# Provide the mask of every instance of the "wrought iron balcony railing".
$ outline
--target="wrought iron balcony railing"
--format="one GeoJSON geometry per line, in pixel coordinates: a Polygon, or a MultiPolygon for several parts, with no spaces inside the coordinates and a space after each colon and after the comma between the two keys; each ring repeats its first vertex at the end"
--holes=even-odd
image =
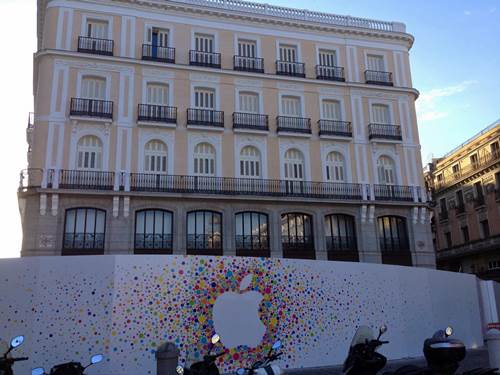
{"type": "Polygon", "coordinates": [[[261,257],[270,257],[269,238],[267,235],[262,234],[260,235],[235,235],[236,255],[240,256],[261,257]]]}
{"type": "MultiPolygon", "coordinates": [[[[414,201],[418,193],[414,189],[418,190],[417,188],[409,186],[395,185],[391,185],[375,184],[374,187],[375,200],[400,201],[414,201]]],[[[420,196],[416,198],[421,198],[420,196]]]]}
{"type": "Polygon", "coordinates": [[[365,82],[368,84],[372,84],[388,86],[393,86],[392,72],[375,71],[371,70],[366,70],[365,73],[365,82]]]}
{"type": "Polygon", "coordinates": [[[138,104],[138,121],[151,122],[165,123],[176,124],[177,120],[177,108],[175,107],[155,105],[143,104],[138,104]]]}
{"type": "Polygon", "coordinates": [[[222,235],[217,233],[212,234],[187,234],[187,255],[223,255],[222,240],[222,235]]]}
{"type": "Polygon", "coordinates": [[[95,38],[79,36],[78,41],[78,52],[88,53],[102,55],[113,56],[114,42],[113,40],[95,38]]]}
{"type": "Polygon", "coordinates": [[[108,101],[93,99],[71,98],[70,107],[70,116],[75,116],[90,117],[108,119],[113,119],[113,101],[108,101]]]}
{"type": "Polygon", "coordinates": [[[328,255],[328,260],[337,261],[346,261],[359,262],[359,254],[357,248],[356,236],[326,236],[326,247],[328,255]]]}
{"type": "MultiPolygon", "coordinates": [[[[59,188],[66,189],[97,190],[113,190],[114,184],[114,172],[95,171],[83,170],[60,170],[59,172],[57,181],[59,188]]],[[[55,179],[54,171],[48,175],[48,187],[53,188],[55,183],[54,179],[55,179]]]]}
{"type": "Polygon", "coordinates": [[[301,259],[315,259],[315,255],[314,240],[312,236],[303,235],[305,236],[282,236],[282,242],[283,256],[284,258],[301,259]]]}
{"type": "Polygon", "coordinates": [[[402,137],[401,128],[399,125],[387,124],[370,123],[368,126],[369,134],[369,139],[385,139],[389,140],[402,141],[402,137]]]}
{"type": "Polygon", "coordinates": [[[233,128],[238,129],[236,128],[245,129],[258,130],[267,131],[269,130],[268,121],[268,115],[265,115],[249,113],[233,112],[233,128]]]}
{"type": "Polygon", "coordinates": [[[304,63],[283,61],[277,60],[276,63],[276,74],[279,75],[293,76],[298,77],[305,78],[305,65],[304,63]]]}
{"type": "Polygon", "coordinates": [[[190,65],[197,66],[216,68],[221,68],[221,53],[216,53],[206,52],[194,50],[189,50],[189,61],[190,65]]]}
{"type": "Polygon", "coordinates": [[[264,59],[262,58],[251,57],[241,56],[235,55],[233,59],[234,66],[234,70],[239,71],[251,72],[260,73],[264,73],[264,59]]]}
{"type": "Polygon", "coordinates": [[[62,255],[98,255],[103,254],[104,250],[105,233],[65,233],[63,240],[63,246],[62,255]]]}
{"type": "Polygon", "coordinates": [[[187,109],[187,125],[197,125],[204,126],[217,127],[224,128],[224,112],[220,111],[201,109],[187,109]]]}
{"type": "Polygon", "coordinates": [[[318,123],[319,131],[319,135],[341,136],[344,137],[352,137],[352,127],[351,122],[344,121],[330,120],[319,120],[318,123]]]}
{"type": "Polygon", "coordinates": [[[310,118],[293,117],[285,116],[278,116],[276,119],[278,132],[289,132],[300,133],[311,134],[311,122],[310,118]]]}
{"type": "Polygon", "coordinates": [[[171,254],[173,249],[173,238],[172,234],[137,234],[136,232],[134,243],[134,252],[137,254],[171,254]]]}
{"type": "Polygon", "coordinates": [[[149,44],[143,44],[142,49],[142,59],[148,61],[154,61],[168,63],[175,63],[175,48],[158,46],[153,45],[149,44]]]}
{"type": "Polygon", "coordinates": [[[316,75],[317,79],[322,80],[327,80],[334,81],[345,82],[344,68],[342,67],[331,66],[317,65],[316,68],[316,75]]]}

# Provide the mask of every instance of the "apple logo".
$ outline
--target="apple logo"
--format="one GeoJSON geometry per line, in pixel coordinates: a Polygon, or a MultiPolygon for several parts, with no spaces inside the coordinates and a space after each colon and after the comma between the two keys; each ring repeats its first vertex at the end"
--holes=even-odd
{"type": "Polygon", "coordinates": [[[266,331],[266,327],[262,323],[258,314],[259,306],[263,297],[258,291],[246,291],[249,287],[253,280],[254,274],[249,274],[243,278],[240,284],[239,293],[231,292],[222,293],[216,300],[213,309],[213,319],[215,331],[219,334],[222,342],[226,348],[230,349],[245,345],[251,348],[259,346],[266,331]]]}

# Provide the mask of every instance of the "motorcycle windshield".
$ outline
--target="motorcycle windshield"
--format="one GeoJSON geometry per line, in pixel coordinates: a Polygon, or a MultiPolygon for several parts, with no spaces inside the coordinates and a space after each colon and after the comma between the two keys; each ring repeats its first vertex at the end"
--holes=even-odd
{"type": "Polygon", "coordinates": [[[358,344],[363,344],[367,341],[373,340],[374,338],[373,330],[370,327],[366,326],[360,326],[357,330],[351,342],[351,347],[353,347],[358,344]]]}

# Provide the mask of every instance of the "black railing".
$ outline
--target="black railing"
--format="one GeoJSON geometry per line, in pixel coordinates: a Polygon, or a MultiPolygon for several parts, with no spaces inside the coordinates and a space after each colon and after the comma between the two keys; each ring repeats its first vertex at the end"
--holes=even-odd
{"type": "Polygon", "coordinates": [[[269,241],[269,237],[266,235],[236,235],[235,238],[236,251],[236,255],[240,256],[261,257],[270,257],[269,241]]]}
{"type": "Polygon", "coordinates": [[[93,99],[71,98],[70,107],[70,115],[73,116],[94,117],[98,118],[113,119],[113,101],[108,101],[93,99]]]}
{"type": "Polygon", "coordinates": [[[63,248],[62,255],[96,255],[103,254],[104,250],[105,233],[65,233],[63,240],[63,248]]]}
{"type": "Polygon", "coordinates": [[[282,241],[283,257],[291,259],[315,259],[315,253],[313,236],[283,236],[282,241]]]}
{"type": "Polygon", "coordinates": [[[173,238],[172,234],[135,234],[135,243],[134,250],[136,254],[171,254],[173,247],[173,238]]]}
{"type": "Polygon", "coordinates": [[[402,141],[402,137],[401,128],[399,125],[387,124],[371,123],[368,125],[369,135],[369,139],[387,139],[391,140],[402,141]]]}
{"type": "Polygon", "coordinates": [[[400,201],[414,201],[414,191],[413,187],[409,186],[395,185],[391,185],[375,184],[374,187],[375,200],[400,201]]]}
{"type": "Polygon", "coordinates": [[[337,261],[344,261],[359,262],[359,255],[357,247],[356,237],[352,236],[326,236],[326,247],[328,255],[328,260],[337,261]]]}
{"type": "Polygon", "coordinates": [[[263,58],[248,57],[235,55],[233,59],[234,66],[234,70],[239,71],[251,72],[260,73],[264,73],[264,62],[263,58]]]}
{"type": "Polygon", "coordinates": [[[299,77],[305,78],[306,74],[305,73],[305,65],[304,63],[294,62],[290,62],[277,60],[276,63],[276,74],[279,75],[283,75],[299,77]]]}
{"type": "Polygon", "coordinates": [[[224,128],[224,112],[220,111],[200,109],[187,109],[187,125],[195,125],[208,126],[219,127],[224,128]]]}
{"type": "Polygon", "coordinates": [[[352,127],[351,122],[344,121],[330,120],[319,120],[318,123],[319,131],[319,135],[329,135],[333,136],[352,137],[352,127]]]}
{"type": "Polygon", "coordinates": [[[222,234],[188,234],[186,246],[188,255],[223,255],[222,244],[222,234]]]}
{"type": "Polygon", "coordinates": [[[147,44],[143,44],[142,49],[142,59],[148,61],[154,61],[168,63],[175,63],[175,48],[158,46],[147,44]]]}
{"type": "Polygon", "coordinates": [[[138,104],[138,121],[154,122],[167,123],[171,123],[175,124],[177,121],[177,108],[175,107],[164,106],[156,105],[142,104],[138,104]]]}
{"type": "Polygon", "coordinates": [[[403,246],[400,250],[391,250],[387,251],[383,249],[381,253],[382,257],[382,263],[385,264],[405,266],[412,266],[412,255],[409,248],[403,246]]]}
{"type": "Polygon", "coordinates": [[[221,68],[221,54],[219,53],[206,52],[193,50],[189,50],[189,61],[190,65],[197,66],[216,68],[221,68]]]}
{"type": "Polygon", "coordinates": [[[293,117],[285,116],[278,116],[276,119],[278,132],[290,132],[311,134],[311,122],[310,118],[293,117]]]}
{"type": "Polygon", "coordinates": [[[334,81],[345,82],[344,69],[343,67],[329,66],[317,65],[316,68],[316,75],[317,79],[334,81]]]}
{"type": "Polygon", "coordinates": [[[95,38],[79,36],[78,41],[78,52],[88,53],[102,55],[113,56],[114,42],[113,40],[95,38]]]}
{"type": "Polygon", "coordinates": [[[392,72],[375,71],[371,70],[366,70],[365,73],[365,80],[367,84],[374,84],[388,86],[393,86],[392,72]]]}
{"type": "MultiPolygon", "coordinates": [[[[59,188],[66,189],[102,190],[113,190],[114,184],[114,172],[95,171],[77,170],[59,170],[59,188]]],[[[50,177],[48,183],[49,187],[55,187],[53,184],[52,177],[50,177]]]]}
{"type": "Polygon", "coordinates": [[[258,130],[269,131],[268,120],[268,115],[254,114],[250,113],[234,112],[233,115],[233,128],[238,128],[258,130]]]}

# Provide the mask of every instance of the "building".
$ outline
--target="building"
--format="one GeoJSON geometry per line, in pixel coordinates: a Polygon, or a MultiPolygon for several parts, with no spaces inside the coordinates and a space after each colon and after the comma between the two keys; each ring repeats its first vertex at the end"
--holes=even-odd
{"type": "Polygon", "coordinates": [[[38,1],[38,49],[34,59],[35,115],[28,127],[29,168],[23,172],[19,200],[24,235],[21,255],[126,254],[205,254],[343,260],[435,267],[427,207],[414,102],[419,94],[412,86],[408,53],[414,40],[401,24],[240,1],[186,0],[38,1]]]}
{"type": "Polygon", "coordinates": [[[426,183],[433,197],[434,209],[432,224],[434,243],[436,250],[438,268],[452,271],[472,273],[482,278],[500,281],[500,213],[499,209],[500,195],[500,119],[470,139],[441,158],[435,160],[427,166],[425,173],[426,183]]]}

